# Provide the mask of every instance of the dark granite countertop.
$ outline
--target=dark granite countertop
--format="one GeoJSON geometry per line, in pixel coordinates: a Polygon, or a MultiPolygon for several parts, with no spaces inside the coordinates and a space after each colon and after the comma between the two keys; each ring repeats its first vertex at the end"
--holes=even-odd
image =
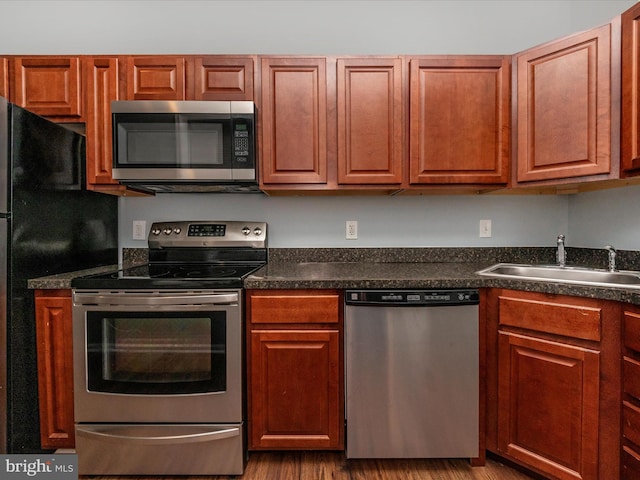
{"type": "MultiPolygon", "coordinates": [[[[640,305],[640,289],[629,289],[613,287],[598,287],[551,282],[493,278],[476,275],[477,271],[500,262],[549,264],[554,262],[555,250],[551,248],[428,248],[300,249],[269,249],[269,263],[245,280],[245,288],[256,289],[317,289],[330,288],[337,289],[360,288],[398,289],[407,288],[470,288],[493,287],[595,298],[625,302],[640,305]]],[[[77,272],[70,272],[29,280],[28,287],[32,289],[71,289],[71,280],[75,277],[117,269],[116,264],[77,272]]],[[[602,267],[607,255],[600,250],[570,249],[568,258],[575,258],[577,265],[602,267]]],[[[622,269],[640,270],[640,254],[636,252],[619,252],[622,269]]],[[[145,262],[145,249],[137,249],[129,252],[123,251],[126,264],[145,262]]]]}

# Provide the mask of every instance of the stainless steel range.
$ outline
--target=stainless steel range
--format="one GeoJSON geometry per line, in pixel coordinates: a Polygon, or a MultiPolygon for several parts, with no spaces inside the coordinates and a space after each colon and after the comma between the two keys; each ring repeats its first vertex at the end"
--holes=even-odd
{"type": "Polygon", "coordinates": [[[149,264],[73,280],[73,329],[76,441],[79,475],[238,475],[243,473],[246,454],[244,421],[243,368],[243,279],[267,262],[266,223],[201,221],[153,223],[149,235],[149,264]]]}

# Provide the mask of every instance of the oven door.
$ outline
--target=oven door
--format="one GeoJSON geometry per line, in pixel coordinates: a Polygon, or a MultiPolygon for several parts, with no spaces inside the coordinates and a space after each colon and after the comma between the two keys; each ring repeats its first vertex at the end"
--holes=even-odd
{"type": "Polygon", "coordinates": [[[135,292],[75,291],[73,317],[75,422],[240,422],[242,418],[242,355],[241,290],[228,291],[183,292],[139,291],[135,292]]]}

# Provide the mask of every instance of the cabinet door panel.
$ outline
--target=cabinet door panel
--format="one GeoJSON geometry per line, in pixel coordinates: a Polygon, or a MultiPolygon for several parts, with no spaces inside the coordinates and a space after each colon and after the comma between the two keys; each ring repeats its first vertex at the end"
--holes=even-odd
{"type": "Polygon", "coordinates": [[[261,116],[262,140],[261,161],[262,183],[267,184],[291,183],[310,184],[323,184],[327,182],[327,97],[326,62],[325,58],[291,59],[263,58],[261,66],[262,84],[262,112],[261,116]]]}
{"type": "Polygon", "coordinates": [[[251,315],[251,322],[255,324],[280,323],[302,323],[307,324],[336,323],[340,321],[339,311],[340,305],[340,296],[336,293],[330,293],[322,295],[316,293],[307,295],[301,293],[293,295],[289,294],[275,295],[266,290],[266,294],[252,294],[249,299],[251,315]]]}
{"type": "Polygon", "coordinates": [[[340,449],[342,445],[340,432],[342,417],[341,413],[340,362],[339,330],[253,330],[251,334],[251,376],[250,447],[256,449],[295,448],[340,449]]]}
{"type": "Polygon", "coordinates": [[[499,332],[499,363],[498,448],[509,455],[557,478],[564,479],[576,478],[593,479],[598,478],[599,357],[598,352],[582,348],[510,333],[499,332]]]}
{"type": "Polygon", "coordinates": [[[410,63],[410,180],[412,184],[508,183],[510,152],[510,63],[507,57],[451,58],[411,58],[410,63]]]}
{"type": "Polygon", "coordinates": [[[82,117],[81,100],[81,90],[80,59],[76,57],[41,57],[33,58],[29,57],[21,58],[14,58],[14,78],[15,90],[12,96],[15,103],[24,108],[40,115],[50,117],[66,117],[71,121],[81,121],[82,117]]]}
{"type": "Polygon", "coordinates": [[[69,291],[65,297],[36,297],[36,320],[40,421],[41,446],[46,449],[75,447],[75,433],[73,403],[73,382],[71,332],[72,299],[69,291]]]}
{"type": "Polygon", "coordinates": [[[532,49],[516,55],[517,71],[517,182],[566,178],[609,173],[611,169],[611,111],[612,105],[611,25],[601,27],[532,49]]]}
{"type": "Polygon", "coordinates": [[[342,184],[396,184],[402,182],[403,146],[402,78],[402,65],[399,58],[389,59],[337,59],[338,141],[338,181],[342,184]]]}
{"type": "Polygon", "coordinates": [[[86,62],[87,116],[86,128],[87,132],[87,183],[91,185],[118,185],[118,182],[112,179],[112,128],[110,102],[119,99],[118,90],[118,58],[88,58],[86,62]]]}
{"type": "Polygon", "coordinates": [[[627,175],[636,175],[640,173],[640,64],[638,55],[640,44],[640,4],[636,4],[622,14],[622,56],[621,60],[622,70],[622,95],[621,112],[622,118],[621,127],[622,131],[621,140],[621,168],[627,175]]]}
{"type": "Polygon", "coordinates": [[[185,87],[186,62],[184,58],[167,56],[159,57],[127,57],[127,99],[132,100],[182,100],[186,99],[185,87]]]}
{"type": "Polygon", "coordinates": [[[254,59],[249,57],[228,57],[212,56],[210,57],[195,57],[194,62],[194,73],[193,77],[194,87],[193,100],[253,100],[254,77],[254,59]]]}

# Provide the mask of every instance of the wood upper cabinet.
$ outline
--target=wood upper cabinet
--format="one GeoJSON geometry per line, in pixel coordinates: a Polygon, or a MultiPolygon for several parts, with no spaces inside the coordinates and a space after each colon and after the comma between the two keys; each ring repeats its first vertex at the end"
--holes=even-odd
{"type": "Polygon", "coordinates": [[[262,57],[261,62],[261,103],[260,126],[261,131],[260,160],[260,183],[267,187],[274,184],[327,184],[327,70],[325,58],[294,58],[262,57]]]}
{"type": "Polygon", "coordinates": [[[72,299],[70,290],[35,290],[35,311],[37,346],[38,380],[41,447],[44,449],[75,448],[75,437],[73,393],[72,324],[72,299]]]}
{"type": "Polygon", "coordinates": [[[126,98],[130,100],[254,100],[254,56],[229,56],[223,55],[201,56],[159,56],[131,56],[126,59],[127,81],[126,98]]]}
{"type": "Polygon", "coordinates": [[[516,89],[516,160],[514,184],[525,185],[566,182],[570,179],[584,181],[619,177],[619,155],[617,151],[619,128],[619,66],[620,33],[619,20],[612,23],[529,49],[514,56],[516,89]]]}
{"type": "Polygon", "coordinates": [[[247,292],[247,308],[248,422],[249,449],[338,449],[344,449],[344,419],[342,341],[342,294],[334,290],[286,290],[255,290],[247,292]]]}
{"type": "Polygon", "coordinates": [[[119,99],[118,77],[119,73],[119,61],[117,57],[86,57],[84,63],[87,111],[86,122],[87,148],[86,158],[87,166],[87,183],[90,189],[99,189],[104,186],[111,188],[120,188],[119,183],[112,178],[112,127],[110,101],[119,99]]]}
{"type": "Polygon", "coordinates": [[[24,108],[45,117],[53,117],[54,121],[67,122],[82,122],[84,118],[82,106],[81,69],[81,57],[64,57],[50,56],[34,57],[12,57],[12,78],[11,101],[24,108]]]}
{"type": "Polygon", "coordinates": [[[254,100],[254,57],[247,57],[206,56],[192,58],[193,70],[192,80],[188,79],[187,86],[188,98],[195,100],[254,100]]]}
{"type": "Polygon", "coordinates": [[[8,73],[9,69],[8,65],[9,61],[8,58],[0,57],[0,96],[9,99],[9,88],[8,73]]]}
{"type": "Polygon", "coordinates": [[[620,307],[615,302],[537,293],[492,289],[487,296],[486,312],[487,322],[487,448],[550,478],[565,479],[600,479],[619,478],[620,408],[620,307]]]}
{"type": "Polygon", "coordinates": [[[410,185],[447,184],[506,184],[509,179],[510,149],[510,58],[502,56],[451,56],[447,57],[410,57],[410,185]]]}
{"type": "Polygon", "coordinates": [[[186,61],[184,57],[172,56],[149,56],[145,57],[129,56],[126,60],[126,100],[186,100],[186,61]]]}
{"type": "Polygon", "coordinates": [[[622,24],[622,43],[621,62],[622,66],[621,129],[621,168],[623,176],[640,175],[640,4],[637,4],[622,14],[621,20],[622,24]]]}
{"type": "Polygon", "coordinates": [[[403,144],[404,138],[402,62],[400,58],[338,58],[337,63],[337,98],[338,184],[401,184],[404,160],[403,144]]]}

